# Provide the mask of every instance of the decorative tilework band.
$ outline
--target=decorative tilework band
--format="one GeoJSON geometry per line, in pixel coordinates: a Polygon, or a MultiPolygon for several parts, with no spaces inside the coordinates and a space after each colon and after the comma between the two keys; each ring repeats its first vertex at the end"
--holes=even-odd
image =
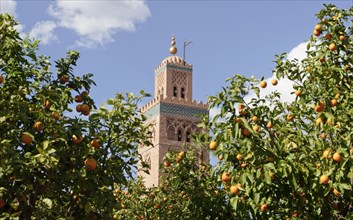
{"type": "Polygon", "coordinates": [[[145,112],[144,115],[148,118],[154,117],[154,116],[167,114],[170,115],[174,115],[190,117],[198,117],[203,114],[208,114],[208,110],[190,107],[166,103],[158,103],[150,109],[145,112]]]}
{"type": "Polygon", "coordinates": [[[157,75],[162,72],[164,72],[162,71],[166,68],[176,69],[179,70],[192,72],[192,68],[180,66],[169,64],[167,64],[167,65],[159,69],[155,72],[155,75],[157,75]]]}

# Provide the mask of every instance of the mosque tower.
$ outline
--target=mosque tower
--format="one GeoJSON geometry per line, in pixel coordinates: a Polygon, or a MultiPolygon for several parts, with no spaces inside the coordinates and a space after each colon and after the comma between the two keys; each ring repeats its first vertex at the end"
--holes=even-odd
{"type": "MultiPolygon", "coordinates": [[[[184,144],[192,144],[191,134],[192,135],[203,131],[196,126],[200,121],[200,116],[204,114],[208,115],[208,104],[193,100],[192,91],[192,73],[193,67],[184,60],[176,55],[177,51],[175,38],[173,34],[170,50],[171,56],[166,57],[155,69],[155,86],[154,99],[142,107],[141,111],[147,118],[146,124],[151,125],[153,147],[139,146],[139,152],[145,162],[147,160],[150,166],[149,175],[141,171],[138,174],[144,177],[145,186],[149,187],[154,186],[158,186],[161,174],[160,165],[164,162],[163,159],[168,150],[174,151],[178,151],[182,150],[184,144]]],[[[200,159],[205,162],[209,162],[209,151],[206,149],[200,152],[200,159]]]]}

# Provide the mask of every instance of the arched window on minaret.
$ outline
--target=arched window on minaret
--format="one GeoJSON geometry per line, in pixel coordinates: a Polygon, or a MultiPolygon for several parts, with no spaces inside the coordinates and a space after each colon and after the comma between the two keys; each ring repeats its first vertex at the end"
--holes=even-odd
{"type": "Polygon", "coordinates": [[[180,130],[178,130],[178,138],[177,136],[179,142],[180,141],[182,140],[182,131],[180,130]]]}
{"type": "Polygon", "coordinates": [[[185,98],[185,90],[182,86],[181,91],[181,98],[185,98]]]}
{"type": "Polygon", "coordinates": [[[175,85],[173,88],[173,97],[177,97],[177,87],[175,85]]]}
{"type": "Polygon", "coordinates": [[[186,134],[186,142],[190,142],[191,140],[191,135],[190,131],[187,131],[186,134]]]}

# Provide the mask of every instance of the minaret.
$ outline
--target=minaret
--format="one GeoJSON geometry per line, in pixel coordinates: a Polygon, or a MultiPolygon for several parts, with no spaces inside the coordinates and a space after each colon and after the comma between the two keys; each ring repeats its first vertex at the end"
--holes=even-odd
{"type": "MultiPolygon", "coordinates": [[[[173,33],[171,44],[169,51],[172,55],[163,60],[160,65],[155,68],[155,98],[141,108],[141,113],[148,117],[146,124],[152,125],[151,130],[153,134],[152,142],[154,147],[139,146],[139,151],[143,159],[149,161],[150,165],[149,175],[143,172],[139,172],[139,175],[143,176],[147,187],[158,186],[161,173],[159,166],[163,163],[163,159],[168,150],[177,151],[182,150],[185,143],[192,145],[191,135],[203,131],[196,126],[200,121],[200,116],[204,114],[208,115],[208,103],[197,102],[192,99],[192,65],[186,63],[186,61],[175,55],[177,52],[175,37],[173,33]]],[[[202,160],[208,162],[209,158],[209,153],[206,149],[205,152],[201,152],[202,160]]]]}

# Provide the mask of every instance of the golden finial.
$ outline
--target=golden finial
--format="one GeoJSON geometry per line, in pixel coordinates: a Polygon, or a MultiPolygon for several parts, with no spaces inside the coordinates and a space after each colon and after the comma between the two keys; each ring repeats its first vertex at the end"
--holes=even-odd
{"type": "Polygon", "coordinates": [[[175,37],[173,33],[172,38],[172,40],[171,45],[172,45],[169,50],[170,53],[174,55],[177,53],[177,48],[175,46],[176,42],[175,41],[175,37]]]}

